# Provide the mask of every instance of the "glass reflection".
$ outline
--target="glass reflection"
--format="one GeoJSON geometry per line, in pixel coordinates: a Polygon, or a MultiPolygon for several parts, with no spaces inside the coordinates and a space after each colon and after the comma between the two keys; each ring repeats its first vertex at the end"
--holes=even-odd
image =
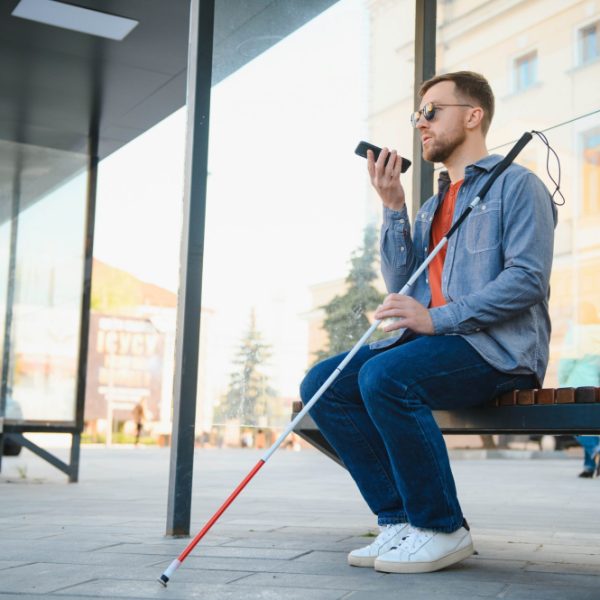
{"type": "MultiPolygon", "coordinates": [[[[369,13],[363,0],[342,0],[213,88],[203,291],[203,305],[214,311],[209,351],[211,390],[199,397],[205,439],[213,443],[259,445],[268,443],[271,430],[280,430],[289,422],[292,401],[298,398],[298,384],[319,351],[327,349],[328,335],[323,331],[323,305],[344,292],[354,250],[361,247],[365,225],[379,218],[380,210],[367,194],[366,162],[353,153],[358,142],[363,139],[409,152],[412,142],[409,124],[385,129],[368,124],[371,65],[369,41],[369,13]],[[218,427],[216,431],[205,431],[206,424],[218,427]]],[[[399,82],[397,72],[387,80],[387,92],[412,88],[412,65],[402,62],[404,78],[399,82]]],[[[409,11],[397,20],[411,30],[414,22],[409,11]]]]}
{"type": "Polygon", "coordinates": [[[6,418],[29,421],[73,421],[75,417],[75,401],[80,327],[86,194],[86,158],[81,155],[24,145],[1,142],[0,152],[5,169],[12,169],[11,185],[5,189],[2,199],[3,222],[0,226],[0,249],[2,328],[9,312],[10,330],[2,337],[4,346],[3,359],[9,361],[3,368],[6,378],[6,418]],[[18,211],[18,217],[12,224],[15,244],[11,247],[11,226],[10,215],[14,206],[18,211]],[[9,268],[10,256],[14,256],[14,273],[9,268]]]}

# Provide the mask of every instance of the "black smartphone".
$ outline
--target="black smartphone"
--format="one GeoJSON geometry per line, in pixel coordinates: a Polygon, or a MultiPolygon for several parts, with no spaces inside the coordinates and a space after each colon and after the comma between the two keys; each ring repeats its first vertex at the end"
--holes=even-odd
{"type": "MultiPolygon", "coordinates": [[[[367,158],[367,150],[373,150],[375,160],[376,162],[382,149],[365,141],[360,141],[355,150],[356,154],[362,157],[367,158]]],[[[402,173],[406,172],[411,165],[411,161],[401,156],[402,161],[401,168],[402,173]]],[[[385,163],[387,166],[387,162],[389,159],[390,153],[386,159],[385,163]]]]}

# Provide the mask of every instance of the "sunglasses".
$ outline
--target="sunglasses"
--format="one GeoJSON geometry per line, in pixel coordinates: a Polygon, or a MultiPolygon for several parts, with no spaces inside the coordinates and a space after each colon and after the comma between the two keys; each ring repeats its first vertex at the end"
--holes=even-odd
{"type": "Polygon", "coordinates": [[[416,128],[418,123],[421,116],[427,121],[432,121],[434,118],[437,111],[442,109],[442,107],[468,107],[473,108],[473,106],[469,104],[441,104],[427,103],[423,108],[419,110],[412,113],[410,118],[412,125],[416,128]]]}

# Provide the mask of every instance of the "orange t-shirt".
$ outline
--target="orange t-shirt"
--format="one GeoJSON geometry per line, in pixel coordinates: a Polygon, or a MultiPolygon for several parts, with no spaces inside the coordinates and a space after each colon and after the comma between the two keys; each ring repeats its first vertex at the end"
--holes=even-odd
{"type": "MultiPolygon", "coordinates": [[[[451,184],[441,204],[436,211],[432,222],[430,246],[432,250],[441,240],[451,227],[454,213],[457,195],[464,180],[461,180],[451,184]]],[[[446,244],[428,266],[429,283],[431,291],[431,300],[430,307],[438,307],[447,304],[446,300],[442,293],[442,274],[447,248],[446,244]]]]}

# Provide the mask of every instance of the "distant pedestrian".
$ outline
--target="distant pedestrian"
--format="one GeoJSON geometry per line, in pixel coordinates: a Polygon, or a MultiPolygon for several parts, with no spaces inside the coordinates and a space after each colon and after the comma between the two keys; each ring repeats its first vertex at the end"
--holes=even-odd
{"type": "MultiPolygon", "coordinates": [[[[565,340],[558,372],[559,385],[563,387],[600,386],[600,321],[595,305],[589,302],[581,302],[578,308],[577,319],[569,328],[565,340]]],[[[578,476],[582,478],[590,478],[600,475],[600,436],[576,436],[577,440],[584,449],[584,459],[583,470],[578,476]]]]}
{"type": "Polygon", "coordinates": [[[136,405],[133,409],[133,413],[134,419],[136,425],[135,446],[138,446],[140,438],[146,419],[146,406],[145,399],[141,399],[136,405]]]}

